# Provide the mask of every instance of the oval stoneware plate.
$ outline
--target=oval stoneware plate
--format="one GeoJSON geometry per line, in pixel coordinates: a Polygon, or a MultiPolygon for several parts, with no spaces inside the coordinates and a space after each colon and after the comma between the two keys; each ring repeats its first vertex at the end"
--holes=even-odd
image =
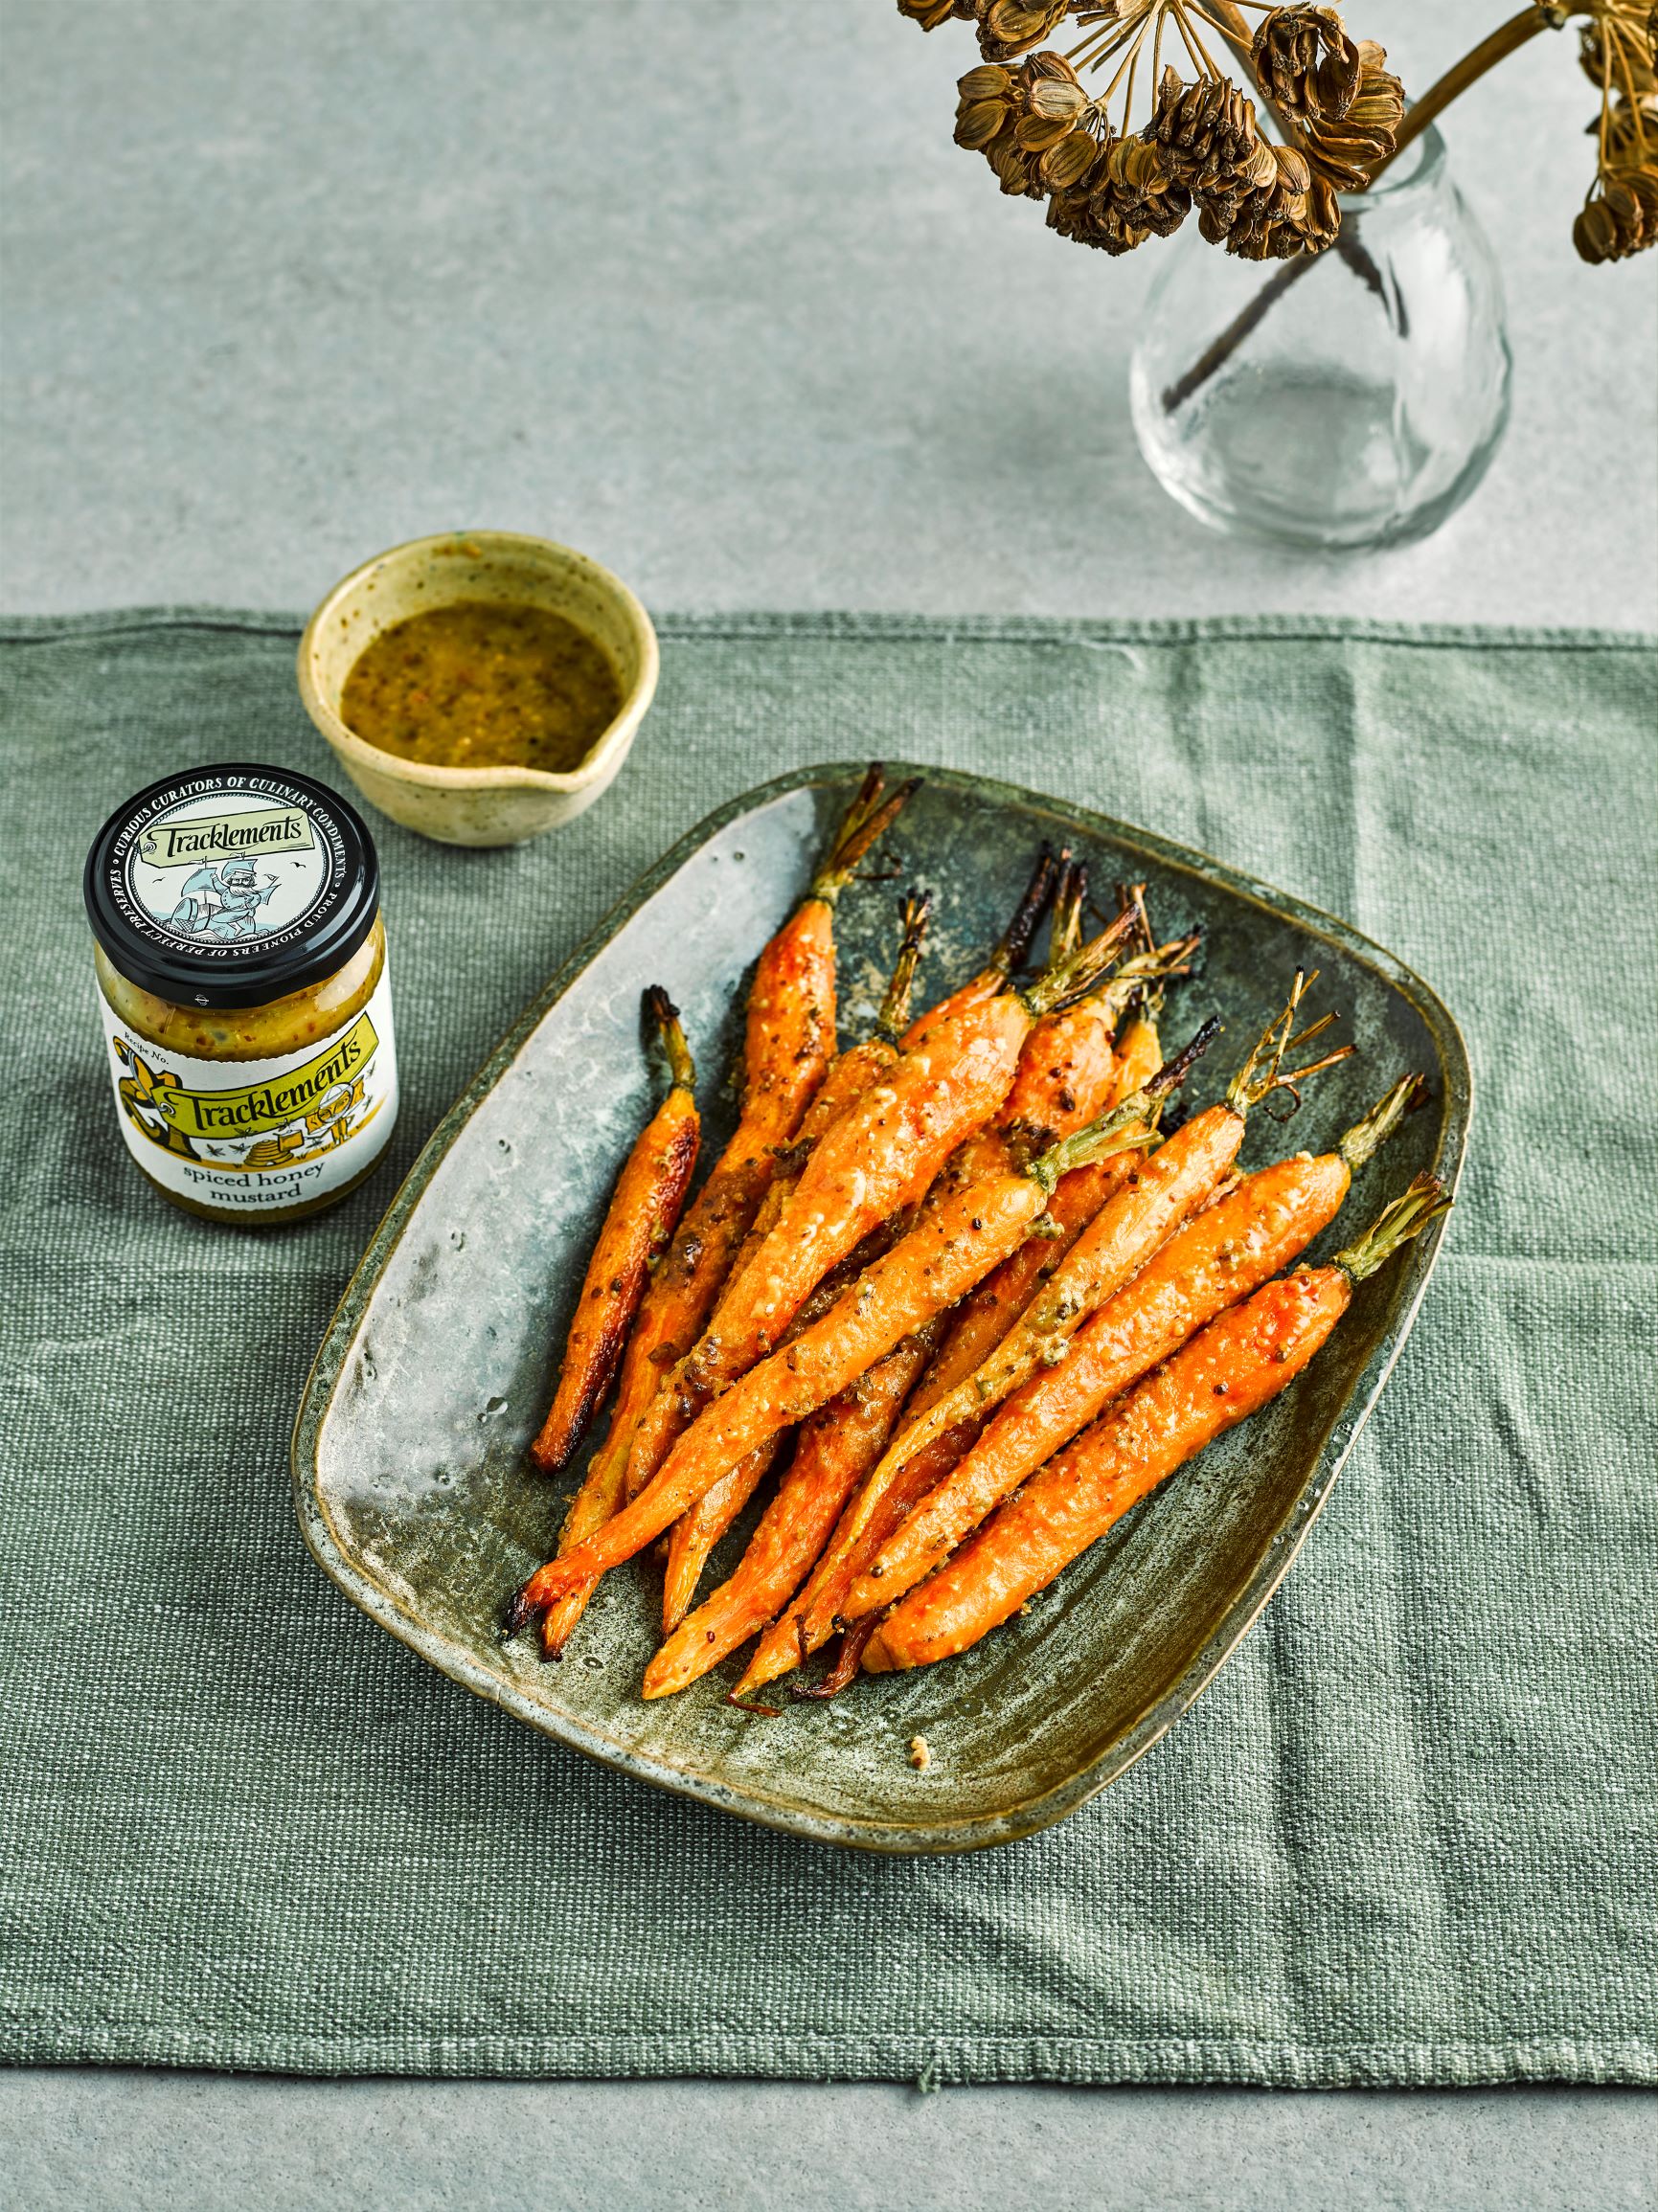
{"type": "MultiPolygon", "coordinates": [[[[1211,1681],[1288,1569],[1397,1355],[1433,1267],[1437,1229],[1365,1285],[1330,1343],[1286,1394],[1167,1482],[1014,1620],[956,1659],[910,1674],[862,1679],[838,1700],[757,1719],[725,1704],[738,1658],[680,1696],[645,1704],[638,1683],[656,1638],[659,1572],[636,1562],[607,1577],[561,1663],[543,1663],[534,1636],[500,1642],[503,1603],[553,1548],[571,1481],[547,1485],[524,1466],[587,1253],[620,1162],[660,1093],[641,1049],[640,990],[660,982],[682,1008],[702,1073],[706,1163],[729,1129],[729,1068],[747,977],[759,950],[797,899],[861,771],[827,765],[785,778],[724,807],[668,854],[548,987],[438,1128],[372,1241],[319,1352],[295,1426],[293,1467],[300,1524],[322,1567],[357,1604],[448,1676],[553,1737],[644,1780],[817,1840],[898,1852],[943,1852],[1006,1841],[1067,1816],[1157,1742],[1211,1681]],[[931,1749],[924,1774],[906,1755],[918,1733],[931,1749]]],[[[1202,972],[1171,992],[1163,1026],[1170,1046],[1217,1011],[1227,1031],[1190,1089],[1206,1103],[1277,1006],[1297,965],[1320,970],[1307,1010],[1338,1007],[1357,1055],[1313,1084],[1290,1130],[1256,1115],[1244,1163],[1329,1145],[1400,1072],[1423,1071],[1433,1098],[1367,1171],[1315,1259],[1352,1236],[1420,1168],[1457,1178],[1470,1115],[1468,1063],[1456,1027],[1435,995],[1383,949],[1287,896],[1128,826],[1012,787],[931,769],[881,854],[894,880],[855,887],[838,914],[843,1041],[867,1026],[896,945],[897,891],[925,883],[938,898],[920,1004],[974,970],[1004,924],[1040,840],[1067,841],[1089,861],[1095,886],[1143,879],[1160,936],[1206,928],[1202,972]]],[[[704,1594],[738,1558],[752,1513],[715,1555],[704,1594]]]]}

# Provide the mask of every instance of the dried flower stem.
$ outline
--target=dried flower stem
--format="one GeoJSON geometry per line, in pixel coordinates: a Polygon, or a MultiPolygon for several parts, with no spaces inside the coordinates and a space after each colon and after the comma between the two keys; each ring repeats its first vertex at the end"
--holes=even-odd
{"type": "MultiPolygon", "coordinates": [[[[1490,34],[1442,76],[1422,98],[1408,108],[1400,125],[1394,149],[1372,172],[1372,184],[1446,106],[1493,67],[1546,29],[1562,29],[1570,15],[1594,13],[1588,5],[1554,6],[1535,0],[1490,34]]],[[[1279,299],[1323,259],[1323,255],[1302,255],[1284,264],[1184,373],[1160,394],[1164,413],[1171,415],[1212,378],[1264,318],[1279,299]]],[[[1222,0],[1210,0],[1210,4],[1231,13],[1222,0]]],[[[1351,254],[1340,257],[1354,266],[1351,254]]]]}
{"type": "Polygon", "coordinates": [[[1594,12],[1588,6],[1547,6],[1538,0],[1497,28],[1450,69],[1406,113],[1398,132],[1394,154],[1377,166],[1372,181],[1452,102],[1488,71],[1546,29],[1562,29],[1569,15],[1594,12]]]}

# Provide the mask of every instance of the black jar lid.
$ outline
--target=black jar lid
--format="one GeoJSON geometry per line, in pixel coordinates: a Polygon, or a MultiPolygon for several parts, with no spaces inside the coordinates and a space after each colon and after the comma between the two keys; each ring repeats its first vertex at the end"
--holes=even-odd
{"type": "Polygon", "coordinates": [[[134,984],[175,1004],[229,1008],[261,1005],[322,981],[339,970],[368,937],[379,908],[378,862],[372,837],[356,810],[330,789],[302,775],[267,766],[235,763],[191,769],[156,781],[117,809],[94,840],[84,869],[84,898],[93,934],[114,966],[134,984]]]}

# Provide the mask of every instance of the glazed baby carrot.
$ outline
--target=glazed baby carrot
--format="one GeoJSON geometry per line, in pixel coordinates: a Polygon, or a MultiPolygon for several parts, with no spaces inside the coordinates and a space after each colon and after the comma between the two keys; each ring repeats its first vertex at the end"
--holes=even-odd
{"type": "Polygon", "coordinates": [[[659,1421],[636,1438],[628,1488],[635,1493],[637,1462],[686,1431],[706,1403],[775,1347],[809,1292],[873,1228],[919,1202],[961,1143],[993,1116],[1011,1086],[1024,1038],[1043,1011],[1092,989],[1116,956],[1125,926],[1116,925],[1024,994],[1011,988],[938,1025],[925,1043],[902,1054],[886,1075],[822,1135],[770,1232],[736,1279],[717,1319],[663,1387],[674,1405],[667,1437],[659,1421]]]}
{"type": "MultiPolygon", "coordinates": [[[[831,1638],[852,1587],[911,1510],[960,1461],[987,1418],[972,1414],[875,1483],[870,1478],[848,1504],[798,1598],[764,1634],[732,1696],[743,1699],[793,1669],[831,1638]]],[[[1126,1173],[1136,1170],[1137,1154],[1125,1153],[1076,1169],[1061,1177],[1047,1215],[1063,1224],[1062,1239],[1050,1244],[1034,1236],[957,1310],[958,1320],[906,1411],[917,1416],[982,1363],[1034,1295],[1050,1256],[1061,1257],[1126,1173]],[[1029,1272],[1015,1307],[1011,1298],[982,1329],[967,1338],[960,1365],[956,1364],[956,1331],[967,1320],[983,1292],[1021,1267],[1029,1272]]],[[[1139,1006],[1127,1019],[1111,1105],[1148,1082],[1163,1063],[1155,1024],[1156,996],[1141,993],[1139,1006]]]]}
{"type": "Polygon", "coordinates": [[[775,1465],[786,1437],[781,1430],[742,1459],[674,1524],[668,1538],[663,1589],[662,1628],[664,1636],[670,1636],[693,1605],[697,1584],[710,1555],[775,1465]]]}
{"type": "Polygon", "coordinates": [[[878,1447],[865,1470],[861,1487],[845,1506],[825,1549],[794,1603],[765,1632],[731,1698],[737,1703],[801,1665],[805,1658],[831,1639],[852,1585],[920,1497],[953,1465],[961,1451],[948,1449],[953,1435],[906,1462],[878,1495],[869,1496],[868,1472],[881,1453],[878,1447]]]}
{"type": "MultiPolygon", "coordinates": [[[[872,767],[806,895],[761,955],[747,1003],[742,1106],[738,1128],[680,1221],[668,1253],[649,1282],[625,1353],[608,1431],[568,1514],[560,1545],[568,1550],[593,1533],[622,1502],[628,1455],[637,1428],[670,1370],[700,1334],[776,1170],[776,1148],[793,1140],[835,1046],[834,906],[852,872],[914,791],[908,783],[887,796],[879,767],[872,767]]],[[[584,1607],[585,1595],[574,1594],[543,1622],[543,1647],[548,1657],[559,1656],[584,1607]]]]}
{"type": "Polygon", "coordinates": [[[1137,1501],[1220,1434],[1277,1397],[1320,1349],[1350,1304],[1353,1288],[1449,1207],[1449,1197],[1436,1178],[1423,1175],[1383,1212],[1369,1232],[1329,1266],[1274,1280],[1213,1321],[1046,1466],[968,1540],[940,1570],[878,1621],[861,1660],[871,1673],[911,1668],[959,1654],[1014,1613],[1115,1524],[1137,1501]]]}
{"type": "Polygon", "coordinates": [[[666,1050],[671,1078],[667,1097],[634,1146],[620,1176],[584,1277],[551,1409],[530,1453],[534,1465],[546,1475],[561,1472],[594,1411],[607,1389],[646,1286],[647,1272],[673,1233],[695,1163],[700,1125],[694,1099],[694,1067],[676,1010],[662,988],[653,986],[644,996],[666,1050]]]}
{"type": "Polygon", "coordinates": [[[815,1411],[965,1291],[1023,1237],[1061,1173],[1086,1158],[1147,1140],[1156,1104],[1141,1094],[1086,1131],[1065,1140],[1022,1171],[984,1178],[932,1209],[852,1286],[832,1310],[793,1343],[752,1366],[704,1411],[682,1436],[651,1482],[584,1546],[542,1569],[521,1591],[511,1617],[524,1620],[588,1576],[603,1572],[650,1542],[722,1476],[770,1436],[815,1411]]]}
{"type": "MultiPolygon", "coordinates": [[[[1146,1162],[1138,1163],[1079,1238],[1042,1292],[984,1365],[906,1426],[871,1479],[876,1487],[909,1457],[935,1442],[957,1423],[988,1412],[1041,1367],[1057,1365],[1072,1335],[1212,1192],[1236,1159],[1251,1108],[1278,1088],[1298,1096],[1295,1084],[1351,1052],[1349,1047],[1286,1073],[1282,1067],[1286,1052],[1321,1032],[1334,1017],[1329,1015],[1294,1037],[1294,1021],[1307,980],[1298,972],[1285,1009],[1272,1022],[1230,1086],[1224,1101],[1192,1117],[1146,1162]]],[[[1215,1025],[1199,1035],[1206,1044],[1215,1025]]]]}
{"type": "Polygon", "coordinates": [[[648,1699],[666,1696],[688,1686],[766,1625],[810,1569],[847,1498],[880,1454],[915,1380],[931,1354],[940,1323],[928,1323],[801,1425],[793,1459],[734,1574],[678,1626],[655,1655],[646,1672],[642,1695],[648,1699]]]}
{"type": "Polygon", "coordinates": [[[1272,1022],[1230,1087],[1226,1102],[1196,1117],[1147,1161],[1131,1162],[1124,1183],[1101,1209],[1022,1320],[975,1374],[921,1405],[849,1505],[805,1592],[790,1611],[792,1647],[781,1621],[763,1639],[738,1689],[744,1695],[790,1669],[831,1636],[857,1583],[906,1519],[963,1458],[999,1401],[1055,1355],[1063,1356],[1066,1338],[1095,1306],[1122,1285],[1180,1222],[1206,1201],[1231,1167],[1250,1107],[1277,1088],[1293,1089],[1313,1068],[1283,1072],[1283,1054],[1326,1027],[1331,1016],[1292,1037],[1294,1018],[1308,980],[1298,973],[1285,1010],[1272,1022]]]}
{"type": "MultiPolygon", "coordinates": [[[[846,1510],[797,1605],[762,1639],[738,1694],[742,1695],[788,1671],[832,1637],[852,1590],[910,1512],[965,1456],[991,1413],[988,1410],[969,1413],[903,1463],[878,1486],[871,1484],[846,1510]]],[[[905,1411],[919,1417],[988,1359],[1125,1177],[1137,1171],[1138,1154],[1123,1153],[1072,1170],[1061,1179],[1035,1233],[956,1309],[950,1331],[905,1411]]],[[[1125,1026],[1108,1104],[1116,1105],[1149,1082],[1163,1065],[1152,1001],[1144,994],[1125,1026]]]]}
{"type": "MultiPolygon", "coordinates": [[[[781,1164],[728,1281],[734,1281],[772,1227],[820,1135],[897,1059],[931,906],[929,893],[912,893],[900,906],[902,932],[899,953],[871,1037],[838,1054],[806,1116],[790,1156],[795,1165],[781,1164]]],[[[675,1525],[670,1536],[664,1586],[664,1634],[670,1634],[689,1608],[707,1557],[749,1500],[775,1454],[744,1462],[713,1487],[675,1525]]],[[[650,1424],[629,1464],[629,1496],[635,1495],[667,1450],[674,1430],[670,1403],[666,1399],[647,1416],[650,1424]],[[657,1423],[667,1441],[657,1453],[653,1431],[657,1423]]],[[[715,1304],[715,1326],[722,1308],[715,1304]]]]}
{"type": "MultiPolygon", "coordinates": [[[[910,1411],[919,1415],[975,1371],[1000,1343],[1127,1174],[1135,1169],[1135,1155],[1123,1154],[1072,1170],[1058,1184],[1038,1234],[1002,1264],[958,1310],[944,1345],[917,1393],[910,1411]]],[[[1147,1083],[1163,1064],[1154,1012],[1144,1002],[1125,1021],[1104,1105],[1114,1105],[1147,1083]]]]}
{"type": "Polygon", "coordinates": [[[1036,1374],[1013,1394],[957,1467],[920,1502],[848,1596],[845,1617],[856,1618],[890,1604],[929,1573],[1004,1499],[1126,1389],[1207,1323],[1292,1262],[1331,1221],[1347,1197],[1353,1171],[1374,1154],[1425,1093],[1419,1076],[1402,1078],[1331,1152],[1316,1158],[1305,1153],[1250,1175],[1174,1234],[1079,1331],[1060,1365],[1036,1374]]]}
{"type": "MultiPolygon", "coordinates": [[[[1157,949],[1146,921],[1143,886],[1135,886],[1123,904],[1135,912],[1147,950],[1086,1005],[1091,1016],[1103,1012],[1106,1054],[1103,1070],[1084,1076],[1063,1046],[1054,1054],[1044,1054],[1036,1031],[1026,1047],[1013,1089],[999,1119],[1021,1122],[1026,1140],[1040,1127],[1051,1143],[1148,1083],[1163,1063],[1156,1024],[1162,991],[1136,971],[1177,973],[1198,941],[1192,937],[1157,949]],[[1110,1030],[1123,999],[1134,1009],[1124,1024],[1121,1049],[1111,1045],[1110,1030]],[[1029,1071],[1047,1062],[1045,1088],[1029,1071]]],[[[918,1389],[909,1411],[917,1416],[979,1368],[1135,1163],[1133,1154],[1122,1154],[1077,1168],[1063,1177],[1035,1233],[960,1307],[938,1357],[918,1389]]],[[[963,1450],[979,1424],[975,1422],[959,1438],[963,1450]]]]}

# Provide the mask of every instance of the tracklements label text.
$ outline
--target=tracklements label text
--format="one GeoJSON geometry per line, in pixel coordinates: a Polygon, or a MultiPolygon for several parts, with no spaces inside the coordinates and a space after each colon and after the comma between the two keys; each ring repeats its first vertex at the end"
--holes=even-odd
{"type": "Polygon", "coordinates": [[[388,972],[383,973],[366,1007],[346,1027],[316,1047],[278,1058],[251,1061],[210,1061],[163,1049],[127,1028],[99,994],[121,1127],[127,1147],[148,1175],[178,1195],[256,1213],[307,1203],[352,1180],[374,1162],[396,1120],[397,1080],[388,972]]]}

